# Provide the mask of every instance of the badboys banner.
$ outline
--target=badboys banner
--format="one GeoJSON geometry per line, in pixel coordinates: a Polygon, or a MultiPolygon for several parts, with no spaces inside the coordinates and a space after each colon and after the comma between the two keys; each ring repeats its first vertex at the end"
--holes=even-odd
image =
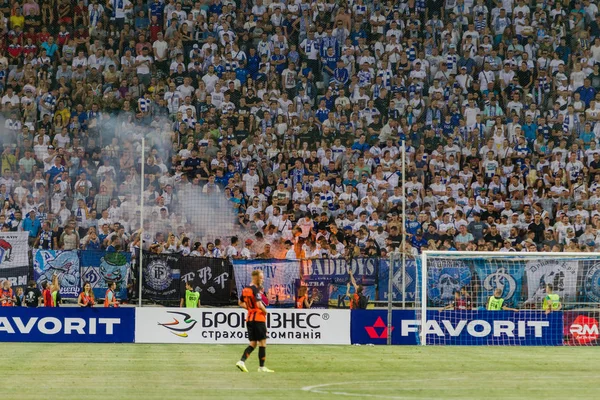
{"type": "Polygon", "coordinates": [[[299,279],[300,261],[292,260],[233,260],[233,266],[238,294],[242,292],[243,288],[249,285],[252,280],[251,275],[254,270],[259,270],[263,271],[264,279],[264,289],[269,301],[270,305],[284,305],[293,307],[295,302],[296,296],[295,284],[297,279],[299,279]]]}
{"type": "Polygon", "coordinates": [[[189,282],[195,291],[200,292],[200,301],[201,305],[220,306],[229,304],[231,288],[233,281],[233,267],[228,259],[201,257],[180,257],[178,265],[181,275],[181,293],[185,292],[185,283],[189,282]]]}
{"type": "Polygon", "coordinates": [[[331,283],[344,285],[350,281],[348,270],[351,270],[355,279],[357,284],[368,285],[375,285],[377,278],[377,272],[380,260],[379,258],[368,258],[354,258],[350,260],[340,259],[326,259],[306,260],[302,262],[301,274],[303,280],[315,278],[329,278],[331,283]]]}
{"type": "Polygon", "coordinates": [[[34,250],[34,278],[41,291],[41,286],[44,281],[51,283],[56,273],[60,287],[60,294],[62,298],[77,298],[80,291],[80,263],[79,256],[77,251],[34,250]]]}
{"type": "Polygon", "coordinates": [[[179,256],[167,254],[156,254],[144,251],[143,254],[143,265],[142,294],[144,298],[148,298],[159,301],[178,300],[180,297],[180,273],[178,266],[179,256]]]}
{"type": "MultiPolygon", "coordinates": [[[[393,294],[392,301],[402,301],[403,297],[402,293],[403,287],[403,279],[406,293],[405,300],[410,302],[414,301],[416,296],[417,274],[417,268],[414,260],[406,260],[405,265],[405,274],[404,279],[402,273],[402,264],[400,260],[395,262],[393,268],[393,294]]],[[[380,301],[388,301],[389,268],[389,260],[382,258],[379,264],[378,299],[380,301]]]]}
{"type": "Polygon", "coordinates": [[[121,253],[92,250],[81,251],[81,288],[86,281],[90,282],[96,298],[104,298],[108,287],[108,282],[116,282],[116,294],[118,299],[127,299],[127,283],[129,278],[131,253],[121,253]]]}
{"type": "MultiPolygon", "coordinates": [[[[213,309],[197,308],[136,308],[135,343],[196,343],[219,344],[247,344],[246,311],[242,309],[220,308],[213,309]]],[[[270,344],[350,344],[350,310],[316,310],[270,309],[267,318],[267,339],[270,344]]]]}
{"type": "Polygon", "coordinates": [[[7,268],[21,267],[29,265],[29,258],[28,253],[29,249],[28,244],[28,232],[0,232],[0,269],[7,268]]]}

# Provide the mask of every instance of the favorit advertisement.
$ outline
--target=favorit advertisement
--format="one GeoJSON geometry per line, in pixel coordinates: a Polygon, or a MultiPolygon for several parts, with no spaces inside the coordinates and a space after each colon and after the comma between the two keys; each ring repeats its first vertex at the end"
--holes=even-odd
{"type": "MultiPolygon", "coordinates": [[[[136,312],[135,343],[166,343],[241,344],[247,343],[246,312],[241,309],[222,309],[145,308],[137,308],[136,312]]],[[[312,309],[302,310],[279,309],[269,311],[267,323],[269,343],[278,344],[350,344],[350,310],[316,310],[312,309]]]]}
{"type": "Polygon", "coordinates": [[[0,342],[76,342],[99,343],[133,343],[134,337],[134,321],[135,313],[133,308],[42,308],[8,307],[2,307],[0,314],[0,342]]]}
{"type": "MultiPolygon", "coordinates": [[[[427,344],[436,345],[498,345],[557,346],[562,345],[563,327],[562,312],[555,312],[548,315],[540,311],[524,311],[520,312],[500,311],[428,311],[426,324],[423,328],[426,334],[427,344]]],[[[386,344],[388,329],[387,312],[383,310],[352,310],[351,331],[352,344],[386,344]]],[[[392,315],[392,344],[403,345],[415,345],[420,343],[421,322],[414,310],[395,310],[392,315]]]]}

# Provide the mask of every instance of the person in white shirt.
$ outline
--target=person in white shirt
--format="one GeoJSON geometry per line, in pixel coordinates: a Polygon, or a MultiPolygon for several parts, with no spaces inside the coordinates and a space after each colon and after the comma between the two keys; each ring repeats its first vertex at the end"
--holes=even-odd
{"type": "Polygon", "coordinates": [[[289,239],[284,242],[284,247],[286,250],[285,259],[288,260],[296,260],[297,256],[292,243],[289,239]]]}

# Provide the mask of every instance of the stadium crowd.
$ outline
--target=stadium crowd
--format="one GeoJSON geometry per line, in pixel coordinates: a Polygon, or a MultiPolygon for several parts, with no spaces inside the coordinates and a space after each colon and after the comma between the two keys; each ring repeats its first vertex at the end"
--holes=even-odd
{"type": "Polygon", "coordinates": [[[0,3],[0,87],[3,119],[0,194],[5,198],[0,217],[1,229],[29,231],[30,245],[34,248],[131,250],[142,243],[152,251],[219,257],[300,258],[384,255],[401,246],[404,231],[407,239],[404,251],[414,255],[425,249],[524,251],[594,251],[600,249],[600,18],[595,1],[431,0],[375,1],[170,0],[46,1],[28,0],[0,3]],[[181,204],[182,193],[197,190],[199,196],[224,198],[235,216],[237,238],[200,237],[181,204]],[[140,236],[139,184],[143,182],[148,225],[140,236]],[[406,184],[402,187],[402,144],[406,155],[406,184]],[[141,159],[141,137],[147,138],[147,159],[141,159]],[[406,205],[407,221],[401,222],[403,201],[406,205]]]}

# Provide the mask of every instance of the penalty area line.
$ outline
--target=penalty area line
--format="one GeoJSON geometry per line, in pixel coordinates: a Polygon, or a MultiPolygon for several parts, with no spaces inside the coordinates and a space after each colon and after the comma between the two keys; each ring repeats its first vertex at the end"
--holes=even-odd
{"type": "MultiPolygon", "coordinates": [[[[326,390],[326,388],[330,388],[336,386],[350,385],[359,386],[366,383],[395,383],[402,382],[400,383],[413,382],[431,382],[432,379],[410,379],[406,380],[399,379],[395,380],[387,380],[365,381],[354,381],[330,383],[321,384],[302,387],[301,390],[304,391],[317,394],[334,395],[353,397],[390,399],[403,400],[413,398],[415,396],[405,396],[385,395],[365,393],[354,393],[335,390],[326,390]]],[[[439,379],[439,378],[435,381],[459,381],[467,379],[465,378],[453,378],[439,379]]],[[[438,397],[432,397],[430,398],[422,398],[420,399],[438,400],[438,397]]],[[[400,387],[399,390],[403,390],[400,387]]]]}

